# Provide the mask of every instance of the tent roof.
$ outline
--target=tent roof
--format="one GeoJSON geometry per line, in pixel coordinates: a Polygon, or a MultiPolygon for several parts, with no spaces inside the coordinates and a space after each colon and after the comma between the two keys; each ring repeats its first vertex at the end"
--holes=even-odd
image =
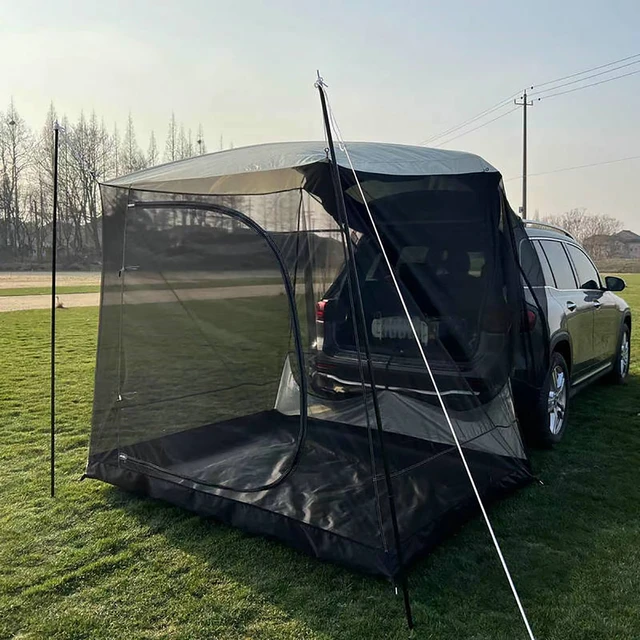
{"type": "MultiPolygon", "coordinates": [[[[115,179],[106,184],[114,186],[146,190],[185,193],[257,193],[299,188],[304,182],[303,167],[327,162],[326,142],[287,142],[256,145],[208,154],[157,166],[115,179]]],[[[455,175],[498,171],[479,156],[469,153],[416,146],[382,143],[354,142],[347,144],[354,167],[358,172],[398,176],[426,176],[455,175]]],[[[337,162],[341,167],[350,168],[346,154],[336,147],[337,162]]]]}

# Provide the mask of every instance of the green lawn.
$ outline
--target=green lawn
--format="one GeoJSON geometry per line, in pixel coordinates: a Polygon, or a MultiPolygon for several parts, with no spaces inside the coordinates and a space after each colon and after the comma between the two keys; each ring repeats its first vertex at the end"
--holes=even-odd
{"type": "MultiPolygon", "coordinates": [[[[51,295],[51,287],[41,286],[36,287],[0,288],[0,296],[6,297],[11,296],[40,295],[51,295]]],[[[100,291],[100,285],[66,285],[56,287],[56,293],[61,294],[90,293],[96,293],[100,291]]]]}
{"type": "MultiPolygon", "coordinates": [[[[220,279],[205,279],[193,282],[171,282],[175,290],[244,286],[274,284],[282,284],[282,279],[278,277],[272,278],[233,278],[224,280],[220,279]]],[[[51,295],[51,287],[40,286],[33,287],[0,288],[0,296],[51,295]]],[[[57,294],[96,293],[100,292],[100,285],[65,285],[56,287],[57,294]]],[[[128,290],[164,290],[168,286],[163,283],[146,283],[144,284],[128,285],[128,290]]]]}
{"type": "MultiPolygon", "coordinates": [[[[70,309],[59,313],[59,382],[58,494],[53,500],[48,497],[48,311],[26,311],[0,315],[0,638],[23,639],[262,639],[385,640],[407,638],[400,602],[387,583],[308,558],[274,542],[251,536],[164,504],[132,496],[98,481],[78,482],[85,463],[91,410],[97,309],[70,309]]],[[[535,484],[491,509],[492,520],[537,637],[546,640],[638,639],[640,631],[640,360],[636,360],[630,382],[622,388],[597,385],[575,399],[566,438],[556,450],[533,453],[533,465],[544,486],[535,484]]],[[[417,565],[410,573],[417,639],[525,639],[521,622],[482,521],[476,520],[417,565]]],[[[624,275],[630,287],[623,294],[640,315],[640,276],[624,275]]],[[[640,353],[639,322],[633,331],[635,353],[640,353]]]]}

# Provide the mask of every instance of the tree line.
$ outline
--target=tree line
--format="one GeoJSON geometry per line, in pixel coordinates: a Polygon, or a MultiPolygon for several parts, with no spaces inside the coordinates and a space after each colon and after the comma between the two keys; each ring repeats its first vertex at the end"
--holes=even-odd
{"type": "MultiPolygon", "coordinates": [[[[5,111],[0,111],[0,269],[10,269],[46,266],[51,258],[53,191],[53,132],[56,121],[60,125],[58,211],[58,256],[62,268],[88,268],[93,264],[98,265],[101,257],[101,203],[98,183],[164,162],[179,160],[207,152],[201,124],[195,131],[186,127],[171,114],[163,144],[159,145],[153,130],[144,149],[139,145],[132,116],[128,117],[123,132],[116,125],[109,127],[94,111],[89,115],[82,113],[74,122],[51,106],[40,128],[31,128],[20,115],[12,100],[5,111]]],[[[566,229],[580,241],[587,244],[590,237],[611,235],[621,230],[622,222],[609,216],[589,214],[585,209],[574,209],[566,213],[541,218],[566,229]]],[[[263,204],[265,224],[275,230],[293,229],[297,210],[282,211],[287,208],[275,200],[263,204]]],[[[601,244],[597,251],[606,251],[601,244]]]]}
{"type": "Polygon", "coordinates": [[[568,232],[580,243],[585,247],[595,261],[614,258],[615,245],[610,242],[603,242],[603,240],[616,234],[622,230],[624,224],[615,217],[602,214],[593,214],[588,212],[586,208],[576,208],[561,214],[543,217],[541,221],[553,224],[562,228],[568,232]]]}
{"type": "Polygon", "coordinates": [[[583,244],[595,236],[608,236],[613,235],[622,230],[623,225],[621,221],[613,217],[602,214],[593,214],[588,212],[586,208],[575,208],[561,214],[542,217],[541,221],[556,225],[562,228],[568,232],[579,242],[583,244]]]}
{"type": "Polygon", "coordinates": [[[58,114],[52,104],[40,128],[31,128],[23,118],[12,101],[6,110],[0,112],[0,269],[44,266],[51,257],[53,192],[53,134],[55,122],[59,123],[58,241],[59,260],[63,267],[86,267],[99,262],[101,254],[100,221],[101,217],[100,182],[164,162],[179,160],[207,152],[201,124],[194,133],[171,114],[162,148],[152,130],[144,149],[138,141],[133,119],[130,114],[122,132],[116,125],[110,127],[93,111],[89,116],[83,113],[73,122],[64,114],[58,114]]]}

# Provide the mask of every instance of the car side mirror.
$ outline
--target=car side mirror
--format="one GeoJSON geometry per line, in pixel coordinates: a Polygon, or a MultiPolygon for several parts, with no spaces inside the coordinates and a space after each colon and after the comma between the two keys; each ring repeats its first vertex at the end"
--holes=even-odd
{"type": "Polygon", "coordinates": [[[613,276],[607,276],[605,279],[606,289],[613,292],[619,292],[624,290],[626,286],[625,281],[621,278],[613,276]]]}

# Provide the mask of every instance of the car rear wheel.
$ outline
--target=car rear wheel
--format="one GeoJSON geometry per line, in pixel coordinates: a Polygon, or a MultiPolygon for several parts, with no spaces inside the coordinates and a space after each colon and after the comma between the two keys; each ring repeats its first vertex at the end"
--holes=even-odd
{"type": "Polygon", "coordinates": [[[554,352],[551,357],[549,370],[535,410],[534,435],[538,443],[549,448],[560,441],[565,431],[569,404],[570,378],[568,366],[563,356],[558,352],[554,352]]]}
{"type": "Polygon", "coordinates": [[[611,373],[610,380],[614,383],[621,384],[625,383],[629,373],[631,356],[630,333],[629,326],[625,323],[623,323],[620,338],[618,352],[614,363],[614,367],[611,373]]]}

